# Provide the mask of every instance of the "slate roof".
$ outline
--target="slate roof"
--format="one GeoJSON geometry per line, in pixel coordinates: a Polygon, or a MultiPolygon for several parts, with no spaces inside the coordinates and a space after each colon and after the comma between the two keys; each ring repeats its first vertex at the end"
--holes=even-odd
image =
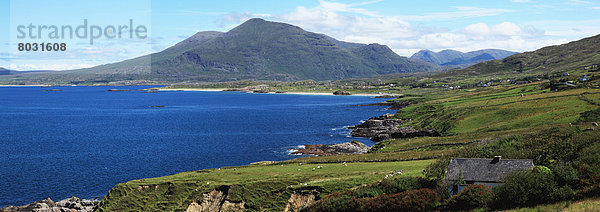
{"type": "Polygon", "coordinates": [[[446,180],[457,180],[461,171],[465,181],[490,182],[501,182],[503,177],[510,173],[517,171],[528,169],[534,166],[532,159],[501,159],[496,163],[492,163],[492,159],[468,158],[452,158],[450,161],[446,174],[446,180]]]}

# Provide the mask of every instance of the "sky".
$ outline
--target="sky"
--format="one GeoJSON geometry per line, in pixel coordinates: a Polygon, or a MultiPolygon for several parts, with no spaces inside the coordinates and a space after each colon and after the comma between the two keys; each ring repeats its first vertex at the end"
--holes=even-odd
{"type": "Polygon", "coordinates": [[[448,49],[467,51],[492,48],[521,52],[535,50],[545,46],[565,43],[600,34],[600,0],[478,0],[448,1],[421,0],[417,1],[385,0],[265,0],[223,0],[215,1],[193,0],[127,0],[105,0],[101,1],[81,0],[57,0],[53,1],[37,0],[0,0],[0,27],[6,30],[0,30],[0,66],[16,70],[64,70],[89,67],[108,63],[112,63],[163,50],[201,31],[227,31],[251,18],[262,18],[270,21],[283,22],[299,26],[308,31],[322,33],[343,41],[363,43],[377,43],[387,45],[399,55],[408,57],[422,49],[437,51],[448,49]],[[19,43],[66,43],[67,51],[18,51],[19,43]],[[89,33],[85,36],[71,38],[69,33],[49,34],[52,26],[61,29],[66,26],[75,29],[80,26],[89,33]],[[137,31],[118,30],[120,26],[144,30],[137,31]],[[132,32],[138,32],[143,36],[130,36],[132,32]],[[34,28],[29,32],[30,25],[34,28]]]}

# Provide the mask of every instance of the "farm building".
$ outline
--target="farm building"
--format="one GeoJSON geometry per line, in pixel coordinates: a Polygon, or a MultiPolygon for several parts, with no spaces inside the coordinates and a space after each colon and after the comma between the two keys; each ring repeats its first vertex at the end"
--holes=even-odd
{"type": "Polygon", "coordinates": [[[496,156],[492,159],[478,158],[455,158],[451,159],[447,170],[445,179],[449,181],[451,186],[450,191],[452,195],[456,194],[462,190],[467,186],[472,184],[487,185],[494,187],[502,184],[502,179],[509,174],[513,172],[524,170],[534,167],[533,159],[501,159],[501,156],[496,156]]]}

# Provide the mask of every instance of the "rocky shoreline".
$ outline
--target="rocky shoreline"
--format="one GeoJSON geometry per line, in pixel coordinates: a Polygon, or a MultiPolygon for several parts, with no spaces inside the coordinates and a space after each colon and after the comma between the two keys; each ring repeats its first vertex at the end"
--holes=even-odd
{"type": "Polygon", "coordinates": [[[26,205],[20,206],[10,206],[0,209],[0,212],[29,212],[33,211],[38,212],[91,212],[95,210],[101,200],[95,199],[90,200],[86,199],[81,199],[76,197],[72,197],[56,202],[55,202],[49,198],[41,201],[37,201],[26,205]]]}
{"type": "MultiPolygon", "coordinates": [[[[388,107],[387,110],[399,110],[411,104],[409,102],[401,101],[388,100],[383,102],[370,104],[356,105],[351,105],[354,106],[384,106],[388,107]]],[[[381,98],[383,98],[382,96],[381,98]]]]}
{"type": "Polygon", "coordinates": [[[352,154],[363,154],[367,152],[369,148],[368,146],[358,141],[353,141],[340,144],[324,145],[326,144],[305,145],[304,148],[292,149],[291,155],[311,155],[324,156],[329,155],[352,154]]]}
{"type": "Polygon", "coordinates": [[[389,139],[400,138],[405,138],[425,136],[437,136],[440,134],[434,130],[428,129],[417,130],[411,126],[402,126],[404,122],[400,119],[395,119],[393,114],[385,114],[377,117],[372,117],[367,120],[364,123],[348,128],[352,130],[351,135],[355,137],[367,137],[372,139],[370,140],[377,142],[389,139]]]}
{"type": "MultiPolygon", "coordinates": [[[[416,129],[411,126],[403,126],[404,124],[403,120],[394,118],[394,114],[387,113],[381,116],[372,117],[358,125],[347,127],[352,130],[351,132],[351,136],[356,137],[361,137],[370,138],[373,142],[378,142],[390,139],[405,138],[428,136],[439,136],[439,133],[431,129],[416,129]]],[[[302,155],[314,155],[321,156],[328,155],[351,154],[365,154],[369,149],[369,147],[357,141],[347,142],[348,143],[327,145],[322,144],[312,145],[305,145],[305,148],[293,149],[291,154],[302,155]]],[[[378,103],[361,105],[351,105],[354,106],[388,106],[387,110],[398,110],[410,105],[411,102],[387,100],[387,101],[378,103]]],[[[392,96],[384,96],[380,98],[392,98],[392,96]]]]}

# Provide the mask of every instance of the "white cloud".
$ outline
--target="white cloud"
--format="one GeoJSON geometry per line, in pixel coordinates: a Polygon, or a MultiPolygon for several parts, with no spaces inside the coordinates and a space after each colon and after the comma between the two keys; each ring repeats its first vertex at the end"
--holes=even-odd
{"type": "Polygon", "coordinates": [[[454,7],[457,11],[447,12],[441,12],[433,13],[421,16],[397,16],[403,20],[420,21],[445,20],[451,19],[470,18],[493,16],[500,15],[506,13],[514,12],[515,11],[504,9],[493,9],[477,7],[469,7],[464,6],[460,7],[454,7]]]}
{"type": "Polygon", "coordinates": [[[347,4],[335,2],[328,2],[323,0],[319,0],[319,7],[322,9],[334,12],[347,12],[365,15],[370,16],[380,16],[375,12],[369,11],[365,9],[360,8],[356,8],[356,6],[362,6],[374,3],[380,2],[382,0],[376,1],[364,2],[356,4],[347,4]]]}
{"type": "Polygon", "coordinates": [[[522,34],[521,29],[520,27],[513,23],[508,22],[505,22],[498,24],[493,27],[492,30],[495,34],[510,36],[516,36],[522,34]]]}
{"type": "MultiPolygon", "coordinates": [[[[398,54],[405,56],[409,56],[421,49],[441,50],[446,49],[453,49],[461,51],[468,51],[491,48],[502,49],[521,52],[534,50],[544,46],[564,43],[568,40],[548,35],[554,32],[546,30],[549,24],[526,23],[522,25],[510,22],[487,23],[475,22],[462,28],[452,30],[445,28],[428,27],[422,24],[413,25],[412,22],[461,19],[461,21],[476,20],[480,17],[501,15],[512,12],[512,10],[474,7],[455,7],[453,11],[432,13],[419,16],[382,16],[375,12],[361,8],[360,6],[380,2],[378,1],[371,1],[354,4],[349,4],[320,0],[318,6],[312,7],[299,6],[293,12],[282,14],[272,14],[268,16],[269,20],[288,23],[299,26],[309,31],[323,33],[343,41],[363,43],[378,43],[387,45],[398,54]],[[544,29],[537,28],[541,25],[544,29]]],[[[236,25],[254,16],[248,13],[236,13],[222,18],[221,20],[229,20],[227,24],[236,25]]],[[[588,27],[581,33],[587,33],[594,29],[588,27]]],[[[598,26],[598,24],[587,23],[591,27],[598,26]]],[[[516,0],[522,2],[526,1],[516,0]]]]}
{"type": "Polygon", "coordinates": [[[545,26],[545,35],[549,36],[562,37],[576,37],[581,38],[600,34],[600,28],[596,26],[600,26],[600,19],[593,19],[589,20],[572,20],[567,21],[563,20],[549,20],[528,22],[527,25],[540,26],[545,26]]]}
{"type": "Polygon", "coordinates": [[[466,32],[470,34],[473,34],[486,35],[490,34],[491,30],[486,23],[477,23],[475,24],[468,25],[465,29],[466,32]]]}
{"type": "Polygon", "coordinates": [[[576,5],[590,5],[594,4],[593,2],[582,0],[567,0],[567,4],[576,5]]]}
{"type": "Polygon", "coordinates": [[[530,0],[509,0],[512,2],[523,3],[527,3],[532,1],[530,0]]]}

